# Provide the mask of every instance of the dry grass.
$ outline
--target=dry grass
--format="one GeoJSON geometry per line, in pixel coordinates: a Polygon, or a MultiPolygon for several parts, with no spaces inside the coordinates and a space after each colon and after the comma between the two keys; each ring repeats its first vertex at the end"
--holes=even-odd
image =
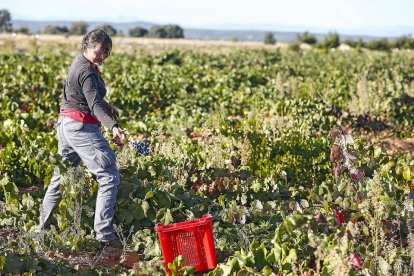
{"type": "MultiPolygon", "coordinates": [[[[114,52],[123,53],[133,53],[139,51],[147,51],[153,53],[157,53],[169,49],[186,49],[199,50],[203,52],[214,53],[225,53],[240,49],[264,49],[287,48],[287,43],[277,43],[274,45],[266,45],[259,41],[244,41],[210,40],[182,39],[166,39],[144,38],[118,37],[113,37],[114,52]]],[[[67,49],[76,51],[80,49],[80,44],[82,40],[82,36],[50,35],[38,34],[40,35],[6,34],[0,34],[0,48],[8,48],[19,51],[30,51],[36,49],[42,50],[45,49],[48,51],[52,50],[58,46],[63,46],[67,49]]]]}

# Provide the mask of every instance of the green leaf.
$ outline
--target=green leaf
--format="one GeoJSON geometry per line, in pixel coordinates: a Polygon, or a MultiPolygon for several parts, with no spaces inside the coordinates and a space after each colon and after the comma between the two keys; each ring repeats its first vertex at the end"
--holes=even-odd
{"type": "Polygon", "coordinates": [[[179,273],[180,271],[181,275],[185,276],[186,275],[194,275],[195,272],[195,268],[190,266],[186,266],[182,267],[180,270],[179,268],[179,273]]]}
{"type": "Polygon", "coordinates": [[[380,147],[376,147],[374,150],[374,158],[376,158],[380,157],[381,153],[382,153],[382,149],[380,147]]]}
{"type": "Polygon", "coordinates": [[[254,252],[254,259],[255,265],[259,270],[263,269],[263,267],[267,265],[266,258],[267,251],[265,246],[263,242],[254,252]]]}
{"type": "Polygon", "coordinates": [[[99,276],[100,274],[92,268],[87,268],[89,269],[82,270],[82,276],[99,276]]]}
{"type": "Polygon", "coordinates": [[[150,206],[148,202],[147,201],[143,201],[141,205],[143,211],[145,215],[146,217],[147,215],[147,213],[150,208],[150,206]]]}
{"type": "Polygon", "coordinates": [[[153,197],[154,195],[152,191],[148,191],[145,195],[145,199],[148,199],[153,197]]]}
{"type": "Polygon", "coordinates": [[[378,263],[378,264],[382,275],[386,275],[389,274],[390,270],[390,266],[387,261],[385,261],[381,256],[378,263]]]}
{"type": "Polygon", "coordinates": [[[354,140],[352,136],[353,135],[347,134],[349,135],[345,135],[345,142],[349,145],[354,145],[354,140]]]}
{"type": "Polygon", "coordinates": [[[264,276],[269,276],[273,275],[273,271],[272,270],[269,266],[265,266],[262,270],[261,272],[262,272],[264,276]]]}
{"type": "Polygon", "coordinates": [[[159,207],[162,208],[170,208],[171,206],[171,201],[169,197],[163,192],[162,191],[158,191],[155,195],[155,197],[157,201],[159,207]]]}
{"type": "Polygon", "coordinates": [[[252,190],[256,193],[258,193],[262,188],[262,186],[260,182],[258,181],[253,181],[253,182],[251,186],[252,190]]]}
{"type": "Polygon", "coordinates": [[[29,209],[34,207],[35,205],[35,203],[32,196],[29,194],[23,194],[22,199],[22,203],[25,207],[29,209]]]}
{"type": "Polygon", "coordinates": [[[257,275],[253,269],[248,267],[246,268],[241,269],[243,270],[238,271],[237,276],[253,276],[257,275]]]}
{"type": "Polygon", "coordinates": [[[253,239],[253,241],[251,243],[249,249],[250,247],[250,251],[254,252],[258,247],[260,247],[261,244],[255,239],[253,239]]]}
{"type": "Polygon", "coordinates": [[[145,213],[142,207],[142,205],[136,204],[135,207],[132,212],[133,212],[133,216],[135,220],[140,220],[146,217],[145,213]]]}
{"type": "Polygon", "coordinates": [[[18,257],[12,254],[8,253],[6,253],[5,258],[4,268],[2,272],[6,274],[20,274],[20,272],[22,265],[22,260],[18,257]]]}
{"type": "Polygon", "coordinates": [[[222,270],[220,274],[217,274],[223,276],[228,276],[230,275],[232,270],[231,266],[230,266],[223,264],[219,264],[217,268],[222,270]]]}
{"type": "Polygon", "coordinates": [[[225,205],[226,196],[227,195],[223,194],[218,197],[218,201],[219,205],[223,207],[224,209],[225,205]]]}
{"type": "Polygon", "coordinates": [[[309,208],[309,206],[310,206],[308,201],[305,199],[301,199],[300,203],[303,208],[309,208]]]}
{"type": "Polygon", "coordinates": [[[5,262],[5,256],[0,256],[0,272],[3,271],[5,262]]]}
{"type": "Polygon", "coordinates": [[[280,245],[276,243],[269,253],[266,258],[266,260],[270,263],[274,265],[277,265],[281,259],[282,257],[282,249],[280,245]]]}
{"type": "Polygon", "coordinates": [[[289,255],[284,259],[283,264],[290,263],[295,263],[297,260],[297,255],[296,250],[292,248],[291,250],[290,248],[289,255]]]}
{"type": "Polygon", "coordinates": [[[171,213],[170,209],[167,209],[164,217],[164,223],[167,224],[172,223],[174,220],[171,213]]]}
{"type": "Polygon", "coordinates": [[[411,181],[412,179],[410,167],[405,167],[403,171],[403,178],[408,181],[411,181]]]}

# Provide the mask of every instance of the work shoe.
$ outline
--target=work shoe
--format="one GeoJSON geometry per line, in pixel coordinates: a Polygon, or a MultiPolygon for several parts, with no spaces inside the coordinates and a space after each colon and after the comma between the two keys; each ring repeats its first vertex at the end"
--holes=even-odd
{"type": "Polygon", "coordinates": [[[110,241],[104,242],[101,241],[100,243],[101,249],[109,247],[119,249],[123,249],[123,245],[121,241],[120,240],[116,238],[116,239],[110,241]]]}

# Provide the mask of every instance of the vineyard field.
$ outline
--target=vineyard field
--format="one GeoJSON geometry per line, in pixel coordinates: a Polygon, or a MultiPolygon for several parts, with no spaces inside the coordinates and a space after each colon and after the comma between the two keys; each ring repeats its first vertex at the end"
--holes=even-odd
{"type": "MultiPolygon", "coordinates": [[[[187,47],[178,47],[157,52],[143,51],[117,51],[108,58],[101,71],[108,89],[107,100],[120,111],[119,125],[128,131],[130,140],[146,142],[145,155],[136,154],[133,148],[113,146],[121,176],[116,206],[115,224],[126,251],[138,254],[140,260],[131,265],[121,264],[100,253],[94,237],[93,222],[97,182],[84,166],[72,168],[57,155],[56,123],[66,73],[76,52],[58,44],[59,50],[18,52],[2,49],[0,54],[0,275],[165,275],[161,250],[154,226],[158,223],[166,224],[199,218],[206,214],[213,215],[213,230],[218,267],[205,275],[412,275],[414,271],[414,219],[414,51],[377,52],[364,50],[332,51],[315,49],[294,51],[286,48],[238,49],[224,52],[207,52],[187,47]],[[40,207],[45,191],[56,166],[64,173],[61,184],[63,199],[53,214],[52,228],[44,233],[36,232],[40,207]]],[[[193,269],[185,264],[185,259],[179,258],[169,265],[175,275],[194,275],[193,269]]],[[[103,134],[110,141],[110,131],[102,127],[103,134]]]]}

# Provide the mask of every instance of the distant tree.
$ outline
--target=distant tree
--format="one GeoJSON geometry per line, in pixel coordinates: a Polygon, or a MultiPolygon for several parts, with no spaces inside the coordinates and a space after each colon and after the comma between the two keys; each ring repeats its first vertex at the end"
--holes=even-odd
{"type": "Polygon", "coordinates": [[[10,12],[6,9],[2,9],[1,11],[0,9],[0,32],[10,32],[12,29],[11,16],[10,12]]]}
{"type": "Polygon", "coordinates": [[[115,36],[117,34],[117,30],[112,26],[108,24],[104,24],[97,27],[98,28],[105,30],[106,33],[107,31],[107,34],[111,36],[115,36]]]}
{"type": "Polygon", "coordinates": [[[12,30],[16,33],[25,34],[29,34],[30,32],[29,28],[27,27],[22,26],[22,27],[12,30]]]}
{"type": "Polygon", "coordinates": [[[300,42],[296,41],[292,42],[288,44],[288,49],[292,51],[299,51],[301,50],[300,46],[300,42]]]}
{"type": "Polygon", "coordinates": [[[86,22],[80,21],[78,22],[73,22],[70,27],[69,29],[69,33],[72,35],[85,35],[87,32],[88,25],[86,22]]]}
{"type": "Polygon", "coordinates": [[[380,38],[382,39],[371,40],[366,43],[365,47],[371,50],[384,51],[390,51],[392,47],[391,43],[385,38],[380,38]]]}
{"type": "Polygon", "coordinates": [[[319,44],[318,46],[321,48],[327,49],[336,48],[340,45],[340,38],[338,34],[336,33],[329,33],[319,44]]]}
{"type": "Polygon", "coordinates": [[[391,45],[395,48],[404,49],[414,49],[414,39],[409,35],[407,36],[402,36],[398,38],[393,41],[393,45],[391,45]]]}
{"type": "Polygon", "coordinates": [[[263,39],[264,44],[275,44],[276,42],[276,41],[272,32],[266,32],[264,36],[264,41],[263,39]]]}
{"type": "Polygon", "coordinates": [[[163,27],[167,34],[166,38],[184,38],[184,30],[178,25],[165,25],[161,27],[163,27]]]}
{"type": "Polygon", "coordinates": [[[143,37],[147,35],[148,34],[148,30],[144,28],[138,26],[136,27],[135,27],[129,30],[129,35],[132,37],[143,37]]]}
{"type": "Polygon", "coordinates": [[[344,44],[348,45],[353,48],[360,48],[365,47],[365,43],[362,39],[356,40],[355,40],[348,39],[343,41],[344,44]]]}
{"type": "Polygon", "coordinates": [[[158,38],[165,38],[167,37],[167,33],[163,26],[151,26],[149,30],[148,35],[149,37],[158,38]]]}
{"type": "Polygon", "coordinates": [[[299,42],[308,44],[313,45],[317,43],[317,40],[315,36],[310,34],[310,33],[306,31],[302,34],[298,34],[297,37],[297,39],[299,42]]]}
{"type": "Polygon", "coordinates": [[[69,32],[68,28],[66,26],[48,25],[43,29],[43,33],[46,34],[50,34],[54,35],[61,34],[68,34],[69,32]]]}
{"type": "Polygon", "coordinates": [[[230,41],[236,43],[240,40],[239,39],[237,36],[234,36],[230,38],[230,41]]]}

